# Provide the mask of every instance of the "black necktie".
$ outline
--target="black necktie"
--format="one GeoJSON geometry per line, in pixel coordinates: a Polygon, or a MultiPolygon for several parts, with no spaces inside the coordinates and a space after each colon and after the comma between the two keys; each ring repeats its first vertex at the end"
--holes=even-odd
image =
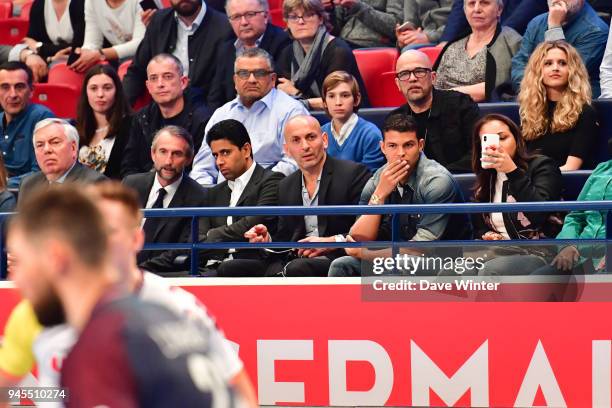
{"type": "MultiPolygon", "coordinates": [[[[161,218],[155,217],[157,218],[147,218],[143,227],[145,234],[145,242],[153,242],[153,238],[156,230],[161,218]]],[[[154,209],[157,208],[164,208],[163,203],[164,198],[168,192],[163,188],[158,189],[158,195],[156,200],[150,208],[154,209]]]]}

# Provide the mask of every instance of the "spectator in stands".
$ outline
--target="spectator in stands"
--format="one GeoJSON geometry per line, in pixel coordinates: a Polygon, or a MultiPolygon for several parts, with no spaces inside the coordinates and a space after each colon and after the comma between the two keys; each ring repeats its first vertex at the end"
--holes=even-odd
{"type": "MultiPolygon", "coordinates": [[[[201,207],[206,205],[206,192],[200,185],[184,173],[185,168],[189,166],[193,158],[193,141],[189,132],[180,127],[171,125],[161,128],[154,136],[150,152],[155,170],[127,176],[124,180],[124,184],[137,190],[143,208],[201,207]]],[[[190,218],[149,218],[143,223],[146,243],[174,243],[190,241],[191,223],[190,218]]],[[[156,256],[162,255],[163,251],[143,251],[139,256],[139,262],[143,262],[156,256]]]]}
{"type": "Polygon", "coordinates": [[[590,163],[593,147],[599,134],[596,114],[591,105],[591,91],[587,72],[577,51],[570,45],[563,41],[541,43],[534,51],[527,65],[524,78],[522,82],[519,97],[522,132],[530,151],[537,150],[541,153],[552,158],[563,171],[577,170],[590,163]]]}
{"type": "Polygon", "coordinates": [[[437,44],[445,28],[453,0],[404,0],[404,6],[403,15],[404,23],[403,27],[398,24],[395,28],[395,34],[397,38],[397,44],[400,49],[407,47],[406,49],[437,44]]]}
{"type": "Polygon", "coordinates": [[[141,20],[142,9],[138,0],[115,0],[111,1],[85,0],[85,33],[83,45],[77,51],[79,57],[70,67],[78,72],[85,72],[94,65],[102,61],[122,61],[133,57],[145,33],[146,28],[141,20]]]}
{"type": "MultiPolygon", "coordinates": [[[[214,207],[263,206],[277,205],[278,200],[278,184],[284,175],[265,169],[253,160],[251,143],[247,130],[241,122],[233,119],[228,119],[219,122],[212,127],[207,135],[207,143],[210,147],[218,167],[226,180],[207,191],[207,206],[214,207]]],[[[274,217],[254,216],[219,216],[217,217],[204,217],[200,219],[199,233],[201,242],[237,242],[246,240],[243,234],[258,223],[274,224],[274,217]]],[[[261,252],[257,250],[224,250],[207,250],[199,252],[200,262],[206,266],[206,275],[216,275],[215,270],[224,259],[261,259],[261,252]]],[[[142,266],[146,269],[157,273],[185,269],[175,263],[177,253],[170,252],[145,262],[142,266]]]]}
{"type": "Polygon", "coordinates": [[[0,146],[9,176],[9,187],[17,187],[23,175],[38,170],[32,142],[32,136],[36,123],[43,119],[55,116],[52,112],[44,106],[30,103],[33,89],[32,83],[33,79],[32,72],[29,67],[20,62],[8,62],[0,65],[0,105],[4,112],[0,113],[0,131],[4,136],[0,141],[0,146]]]}
{"type": "Polygon", "coordinates": [[[30,22],[27,35],[22,41],[30,49],[34,51],[48,63],[63,57],[67,60],[72,47],[79,48],[83,44],[85,32],[85,19],[84,8],[85,0],[35,0],[32,5],[29,18],[30,22]]]}
{"type": "Polygon", "coordinates": [[[235,55],[245,49],[258,47],[267,51],[271,56],[273,61],[277,64],[280,54],[291,41],[284,30],[272,24],[269,20],[269,8],[267,0],[229,0],[226,7],[229,20],[237,39],[227,41],[221,46],[219,66],[217,70],[217,77],[213,83],[209,100],[210,106],[215,109],[232,100],[236,97],[236,91],[233,79],[234,71],[235,55]]]}
{"type": "Polygon", "coordinates": [[[168,125],[175,125],[185,128],[192,135],[196,150],[202,144],[205,127],[210,117],[210,112],[206,106],[191,99],[186,91],[189,81],[184,72],[182,64],[173,54],[161,54],[156,56],[148,63],[146,87],[154,100],[138,112],[134,117],[131,125],[130,136],[125,149],[122,161],[122,177],[130,174],[149,171],[153,164],[150,153],[153,136],[161,127],[168,125]]]}
{"type": "Polygon", "coordinates": [[[38,82],[47,76],[48,70],[47,63],[38,55],[24,44],[18,44],[14,46],[0,45],[0,65],[10,61],[21,62],[28,66],[32,70],[33,78],[33,82],[38,82]]]}
{"type": "Polygon", "coordinates": [[[208,99],[217,67],[220,61],[230,56],[219,54],[221,44],[232,37],[232,31],[226,16],[207,6],[203,0],[170,0],[171,7],[157,11],[149,24],[145,35],[124,78],[124,87],[129,101],[132,105],[144,91],[148,63],[156,55],[163,53],[171,53],[180,60],[185,71],[191,82],[191,86],[198,89],[200,96],[210,103],[208,99]]]}
{"type": "Polygon", "coordinates": [[[466,0],[464,6],[470,29],[470,34],[457,39],[453,39],[443,49],[434,66],[437,75],[435,85],[437,89],[450,89],[469,94],[475,102],[502,100],[502,94],[514,95],[511,84],[511,73],[512,57],[520,48],[521,36],[510,27],[502,27],[498,21],[503,9],[503,0],[466,0]]]}
{"type": "MultiPolygon", "coordinates": [[[[553,160],[545,156],[529,155],[519,128],[512,120],[505,116],[497,114],[489,114],[477,122],[474,129],[472,163],[476,179],[474,189],[474,201],[482,203],[523,202],[540,202],[560,200],[563,183],[561,172],[553,160]],[[492,134],[499,135],[499,145],[488,147],[482,153],[482,139],[492,134]]],[[[497,212],[471,215],[476,239],[488,240],[531,239],[551,237],[556,234],[548,221],[550,213],[524,212],[504,213],[497,212]]],[[[505,255],[487,261],[481,274],[486,275],[523,274],[546,264],[546,260],[549,253],[540,247],[510,248],[505,247],[505,255]],[[516,254],[512,255],[512,249],[516,249],[516,254]]]]}
{"type": "Polygon", "coordinates": [[[4,164],[4,161],[2,155],[0,155],[0,212],[10,212],[14,210],[16,204],[16,200],[15,196],[12,192],[8,190],[8,172],[4,164]]]}
{"type": "Polygon", "coordinates": [[[357,82],[353,76],[344,71],[335,71],[328,75],[323,83],[324,107],[332,121],[322,126],[322,130],[328,135],[328,143],[327,154],[338,159],[350,160],[364,164],[373,172],[384,164],[384,157],[379,147],[382,136],[377,126],[358,116],[357,112],[361,99],[361,94],[357,82]]]}
{"type": "MultiPolygon", "coordinates": [[[[535,271],[534,274],[576,274],[580,275],[606,271],[606,246],[602,244],[587,244],[581,245],[571,244],[563,246],[550,265],[545,266],[535,271]]],[[[587,211],[573,211],[565,217],[562,231],[557,235],[557,239],[597,239],[602,240],[606,238],[606,211],[585,210],[587,211]]],[[[599,164],[587,180],[576,201],[612,201],[612,160],[599,164]]]]}
{"type": "Polygon", "coordinates": [[[352,48],[373,47],[385,47],[394,46],[395,38],[395,26],[402,21],[403,11],[402,0],[324,0],[323,4],[326,10],[332,12],[333,34],[343,38],[352,48]]]}
{"type": "Polygon", "coordinates": [[[322,84],[327,75],[334,71],[341,70],[348,72],[356,78],[362,91],[362,105],[369,106],[365,91],[365,87],[354,56],[350,47],[343,39],[330,35],[327,30],[327,15],[320,0],[284,0],[283,5],[283,15],[290,33],[294,41],[291,45],[285,48],[279,60],[278,67],[279,83],[277,88],[300,100],[309,109],[323,110],[322,93],[322,84]]]}
{"type": "MultiPolygon", "coordinates": [[[[276,77],[271,57],[265,50],[257,48],[242,50],[236,58],[235,67],[234,81],[238,96],[215,111],[206,127],[206,133],[215,124],[226,119],[236,119],[244,124],[253,142],[253,153],[255,161],[263,167],[289,175],[296,170],[295,162],[289,158],[283,150],[283,132],[287,121],[294,116],[308,113],[303,105],[284,93],[274,88],[276,77]]],[[[203,143],[196,156],[191,177],[203,185],[207,185],[222,181],[221,177],[217,179],[218,174],[210,148],[203,143]]]]}
{"type": "MultiPolygon", "coordinates": [[[[500,22],[503,27],[508,27],[513,29],[523,36],[528,24],[533,18],[548,11],[548,7],[547,0],[504,0],[503,9],[500,18],[500,22]]],[[[447,42],[460,37],[462,34],[470,29],[464,10],[464,1],[454,1],[443,33],[440,42],[447,42]]]]}
{"type": "MultiPolygon", "coordinates": [[[[381,148],[387,160],[387,164],[376,172],[363,189],[360,200],[360,205],[403,204],[425,205],[430,204],[458,203],[464,201],[460,187],[447,170],[437,162],[428,158],[423,152],[425,141],[422,135],[417,133],[418,126],[413,117],[398,113],[392,113],[385,120],[383,127],[384,140],[381,144],[381,148]]],[[[400,217],[400,239],[406,241],[424,241],[470,239],[472,235],[466,214],[424,214],[400,217]]],[[[383,241],[391,239],[391,216],[383,215],[361,215],[350,229],[348,241],[383,241]]],[[[349,255],[335,260],[330,267],[329,276],[360,276],[361,260],[370,261],[377,256],[391,256],[389,250],[373,251],[362,248],[348,248],[344,250],[349,255]]],[[[421,257],[423,248],[415,249],[403,248],[401,253],[421,257]]]]}
{"type": "Polygon", "coordinates": [[[24,199],[35,190],[46,187],[52,184],[75,183],[91,183],[106,180],[105,176],[77,162],[79,139],[78,130],[64,120],[53,118],[46,118],[37,123],[34,130],[33,141],[36,158],[40,171],[24,177],[20,185],[19,194],[20,200],[24,199]]]}
{"type": "Polygon", "coordinates": [[[79,162],[113,179],[120,179],[121,167],[124,150],[129,137],[131,118],[131,110],[124,95],[121,82],[115,70],[109,65],[98,65],[90,69],[85,76],[78,107],[76,126],[79,132],[80,139],[79,162]]]}
{"type": "Polygon", "coordinates": [[[601,89],[601,98],[612,98],[612,26],[609,33],[609,34],[605,52],[600,69],[601,89]]]}
{"type": "Polygon", "coordinates": [[[478,105],[466,94],[450,90],[436,90],[432,84],[436,77],[436,73],[432,71],[432,65],[428,57],[420,51],[410,50],[401,55],[396,64],[396,84],[408,102],[393,112],[413,116],[417,124],[419,137],[424,139],[424,152],[428,158],[436,161],[452,172],[471,172],[470,158],[472,149],[471,143],[471,132],[479,114],[478,105]]]}
{"type": "MultiPolygon", "coordinates": [[[[312,207],[316,206],[357,204],[362,190],[370,174],[366,167],[354,162],[335,159],[325,153],[328,137],[320,128],[318,121],[310,116],[303,115],[290,119],[285,129],[285,148],[298,164],[300,169],[279,183],[279,205],[312,207]]],[[[297,252],[282,250],[278,252],[270,250],[265,260],[242,259],[225,261],[218,271],[225,276],[327,276],[330,262],[342,252],[331,248],[301,248],[297,252]]],[[[354,221],[354,216],[333,216],[280,216],[276,233],[266,225],[258,224],[244,234],[251,242],[332,242],[344,242],[344,236],[354,221]]]]}
{"type": "Polygon", "coordinates": [[[589,74],[593,93],[596,97],[600,94],[599,71],[605,47],[607,35],[609,28],[585,0],[549,0],[549,12],[536,17],[529,23],[518,52],[514,57],[512,63],[512,80],[515,90],[519,89],[529,59],[537,46],[544,41],[564,40],[576,48],[583,60],[589,74]]]}

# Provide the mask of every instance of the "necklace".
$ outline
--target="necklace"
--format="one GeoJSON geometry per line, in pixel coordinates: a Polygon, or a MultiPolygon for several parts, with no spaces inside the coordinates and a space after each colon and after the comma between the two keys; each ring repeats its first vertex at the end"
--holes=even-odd
{"type": "Polygon", "coordinates": [[[95,131],[96,133],[100,133],[104,132],[108,130],[109,126],[107,125],[108,126],[101,127],[96,129],[95,131]]]}

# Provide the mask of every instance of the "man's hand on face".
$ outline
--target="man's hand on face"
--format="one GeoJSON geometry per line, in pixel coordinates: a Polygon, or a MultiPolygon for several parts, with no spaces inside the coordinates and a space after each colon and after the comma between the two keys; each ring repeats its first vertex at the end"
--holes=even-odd
{"type": "Polygon", "coordinates": [[[568,7],[567,3],[563,0],[553,0],[552,4],[549,5],[548,26],[549,29],[556,27],[560,27],[566,20],[568,13],[568,7]]]}

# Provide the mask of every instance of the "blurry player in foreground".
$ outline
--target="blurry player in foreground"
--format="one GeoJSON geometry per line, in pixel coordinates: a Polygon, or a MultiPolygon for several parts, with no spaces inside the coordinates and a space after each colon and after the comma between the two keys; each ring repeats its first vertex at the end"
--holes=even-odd
{"type": "MultiPolygon", "coordinates": [[[[121,256],[121,249],[114,240],[107,241],[107,226],[95,205],[74,188],[61,187],[37,194],[24,204],[20,214],[13,220],[9,233],[9,249],[18,261],[11,273],[25,298],[30,301],[41,325],[49,327],[63,323],[65,310],[67,322],[81,334],[62,366],[62,385],[69,388],[70,397],[67,406],[86,406],[107,405],[112,407],[137,406],[194,406],[231,405],[232,400],[212,356],[214,343],[210,328],[179,317],[168,309],[158,305],[164,301],[156,298],[155,303],[143,303],[128,295],[127,288],[141,285],[133,279],[128,279],[129,268],[119,274],[115,265],[119,259],[126,268],[129,262],[121,256]],[[120,286],[116,284],[123,279],[130,283],[120,286]],[[110,259],[111,247],[116,259],[110,259]]],[[[57,337],[40,338],[49,332],[43,330],[34,341],[49,353],[68,350],[72,344],[65,344],[70,330],[63,329],[65,336],[59,342],[57,337]]],[[[140,296],[145,296],[149,286],[145,280],[140,296]]],[[[46,368],[41,360],[41,373],[46,368]]],[[[105,214],[112,222],[118,220],[105,214]]]]}

